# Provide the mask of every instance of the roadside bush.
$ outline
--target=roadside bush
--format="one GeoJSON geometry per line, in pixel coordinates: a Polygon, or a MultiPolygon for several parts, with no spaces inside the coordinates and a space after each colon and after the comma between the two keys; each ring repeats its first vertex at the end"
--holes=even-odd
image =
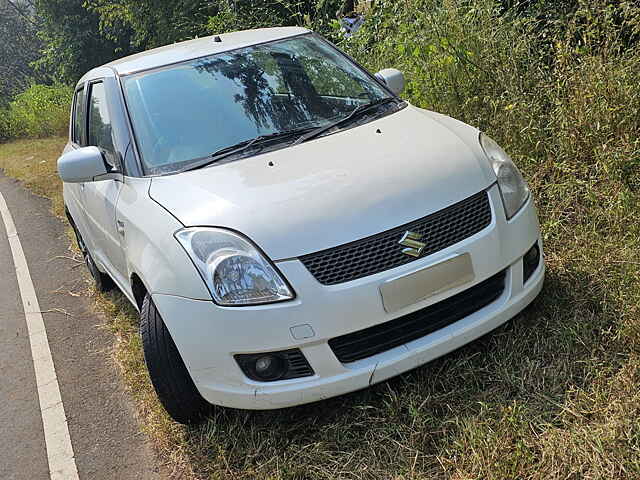
{"type": "Polygon", "coordinates": [[[9,125],[9,120],[8,118],[9,114],[7,109],[0,107],[0,142],[7,140],[10,136],[9,125]]]}
{"type": "MultiPolygon", "coordinates": [[[[452,0],[415,0],[410,6],[390,1],[377,2],[376,10],[359,34],[342,42],[342,46],[374,71],[386,67],[395,67],[405,72],[407,84],[404,96],[416,105],[450,115],[486,131],[507,149],[532,180],[534,188],[542,187],[542,181],[573,189],[562,196],[556,190],[548,200],[554,204],[553,212],[575,211],[576,201],[584,202],[598,192],[611,200],[630,194],[627,187],[637,190],[639,181],[640,93],[640,56],[637,48],[631,48],[640,30],[640,7],[630,2],[603,4],[598,0],[579,0],[574,14],[561,30],[545,21],[543,29],[537,17],[515,16],[504,12],[496,2],[485,0],[472,3],[452,0]],[[587,183],[566,182],[571,176],[587,183]],[[585,195],[585,188],[591,188],[590,196],[585,195]],[[556,36],[551,42],[548,37],[551,32],[556,36]]],[[[539,194],[540,202],[547,202],[544,190],[539,194]]]]}
{"type": "MultiPolygon", "coordinates": [[[[65,133],[68,127],[69,113],[73,91],[71,87],[64,85],[59,84],[51,86],[41,85],[33,85],[23,92],[17,95],[9,105],[4,123],[6,123],[7,137],[18,138],[24,137],[39,138],[55,135],[61,135],[65,133]]],[[[0,119],[0,136],[3,128],[3,121],[0,119]]]]}

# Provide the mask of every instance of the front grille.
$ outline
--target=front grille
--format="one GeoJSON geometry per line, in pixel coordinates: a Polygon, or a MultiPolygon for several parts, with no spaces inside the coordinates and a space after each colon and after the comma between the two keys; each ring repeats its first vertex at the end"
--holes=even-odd
{"type": "Polygon", "coordinates": [[[502,271],[478,284],[449,298],[407,315],[381,324],[332,339],[328,342],[330,347],[340,362],[345,363],[351,362],[372,356],[417,339],[449,325],[479,310],[499,298],[504,291],[506,271],[502,271]]]}
{"type": "Polygon", "coordinates": [[[318,281],[325,285],[333,285],[353,280],[387,270],[413,261],[418,259],[402,253],[403,247],[398,243],[405,232],[410,231],[422,235],[421,241],[427,244],[421,253],[421,257],[435,253],[467,238],[487,227],[491,221],[491,209],[487,192],[483,191],[462,201],[428,216],[412,222],[360,240],[300,257],[303,264],[318,281]]]}

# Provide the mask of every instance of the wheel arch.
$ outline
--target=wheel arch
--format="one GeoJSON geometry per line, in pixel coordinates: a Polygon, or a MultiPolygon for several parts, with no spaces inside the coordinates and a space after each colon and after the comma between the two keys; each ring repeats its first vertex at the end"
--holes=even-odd
{"type": "Polygon", "coordinates": [[[141,311],[145,296],[146,296],[149,291],[147,287],[142,279],[137,273],[133,272],[130,277],[130,281],[131,289],[134,299],[139,311],[141,311]]]}

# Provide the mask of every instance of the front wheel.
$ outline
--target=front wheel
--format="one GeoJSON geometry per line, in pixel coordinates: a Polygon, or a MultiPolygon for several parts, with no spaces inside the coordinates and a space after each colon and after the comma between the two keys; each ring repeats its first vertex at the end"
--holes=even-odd
{"type": "Polygon", "coordinates": [[[144,299],[141,311],[140,329],[145,360],[151,380],[160,401],[167,412],[175,421],[185,424],[197,423],[202,420],[212,407],[199,393],[185,365],[173,340],[148,293],[144,299]]]}

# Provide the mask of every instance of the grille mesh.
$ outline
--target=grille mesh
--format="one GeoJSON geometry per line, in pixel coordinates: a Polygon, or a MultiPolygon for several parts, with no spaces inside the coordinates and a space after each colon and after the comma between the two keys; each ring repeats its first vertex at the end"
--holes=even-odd
{"type": "Polygon", "coordinates": [[[506,271],[504,270],[497,274],[470,288],[453,296],[425,308],[393,320],[329,340],[328,344],[340,362],[346,363],[369,357],[425,336],[449,325],[477,311],[495,301],[504,292],[506,271]]]}
{"type": "Polygon", "coordinates": [[[406,230],[422,235],[421,241],[427,244],[420,257],[437,252],[469,237],[487,227],[491,221],[491,211],[487,191],[482,191],[462,201],[428,216],[412,222],[360,240],[300,257],[303,264],[318,281],[325,285],[333,285],[353,280],[387,270],[418,259],[402,253],[403,247],[398,243],[406,230]]]}

